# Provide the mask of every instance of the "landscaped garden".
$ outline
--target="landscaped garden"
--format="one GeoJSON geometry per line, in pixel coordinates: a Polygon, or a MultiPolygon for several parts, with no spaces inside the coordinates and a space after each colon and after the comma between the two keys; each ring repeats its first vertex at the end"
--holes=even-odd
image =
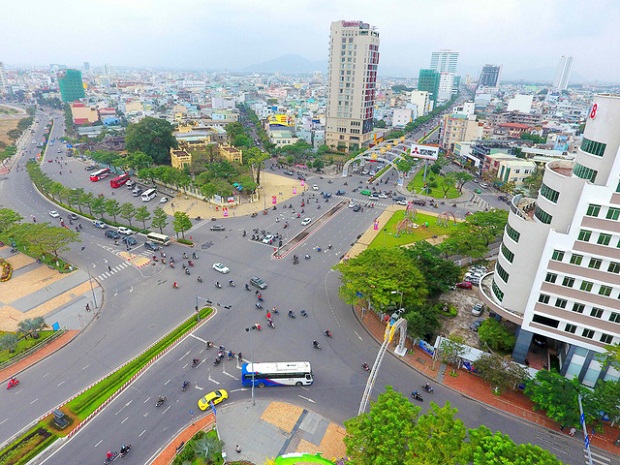
{"type": "Polygon", "coordinates": [[[456,187],[455,183],[450,176],[446,176],[441,174],[435,174],[429,167],[427,170],[426,183],[424,180],[424,168],[422,167],[408,184],[406,189],[415,194],[430,196],[439,199],[453,199],[458,198],[461,194],[456,187]]]}

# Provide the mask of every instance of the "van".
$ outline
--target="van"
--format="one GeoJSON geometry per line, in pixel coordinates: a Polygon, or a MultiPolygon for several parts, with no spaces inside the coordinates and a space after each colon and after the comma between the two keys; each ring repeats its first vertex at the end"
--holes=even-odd
{"type": "Polygon", "coordinates": [[[426,205],[426,201],[421,199],[415,199],[411,202],[416,205],[424,206],[426,205]]]}

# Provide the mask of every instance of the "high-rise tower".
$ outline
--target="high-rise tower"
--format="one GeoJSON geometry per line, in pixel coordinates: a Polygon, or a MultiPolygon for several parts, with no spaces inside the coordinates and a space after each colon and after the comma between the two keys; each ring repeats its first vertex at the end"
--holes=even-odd
{"type": "Polygon", "coordinates": [[[3,62],[0,62],[0,94],[7,92],[8,82],[6,75],[3,62]]]}
{"type": "Polygon", "coordinates": [[[554,87],[561,91],[567,89],[569,81],[572,68],[573,57],[567,56],[562,56],[558,64],[553,84],[554,87]]]}
{"type": "Polygon", "coordinates": [[[450,50],[441,50],[436,52],[432,52],[431,60],[429,68],[440,73],[443,72],[456,73],[457,64],[459,52],[450,50]]]}
{"type": "Polygon", "coordinates": [[[500,66],[487,64],[482,69],[479,80],[478,85],[480,87],[498,87],[499,83],[500,66]]]}
{"type": "Polygon", "coordinates": [[[369,142],[372,135],[377,74],[379,59],[379,32],[367,23],[360,21],[337,21],[331,23],[330,36],[328,77],[329,87],[327,104],[326,143],[331,148],[348,150],[358,148],[369,142]]]}
{"type": "Polygon", "coordinates": [[[85,97],[85,94],[82,79],[82,74],[79,70],[68,69],[58,72],[58,82],[63,102],[72,102],[85,97]]]}

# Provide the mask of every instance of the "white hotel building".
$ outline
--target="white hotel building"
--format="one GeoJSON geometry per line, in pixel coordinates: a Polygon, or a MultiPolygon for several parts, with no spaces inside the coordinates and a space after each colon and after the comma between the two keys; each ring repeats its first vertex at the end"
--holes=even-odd
{"type": "Polygon", "coordinates": [[[546,336],[557,353],[562,374],[570,378],[577,376],[583,384],[593,386],[598,379],[615,380],[620,377],[619,372],[602,364],[597,355],[605,352],[605,344],[620,344],[620,96],[600,95],[595,98],[587,119],[583,140],[574,161],[551,161],[546,165],[542,186],[536,199],[516,196],[513,201],[494,273],[483,280],[482,287],[488,306],[500,316],[520,326],[513,355],[517,361],[524,361],[534,335],[546,336]]]}

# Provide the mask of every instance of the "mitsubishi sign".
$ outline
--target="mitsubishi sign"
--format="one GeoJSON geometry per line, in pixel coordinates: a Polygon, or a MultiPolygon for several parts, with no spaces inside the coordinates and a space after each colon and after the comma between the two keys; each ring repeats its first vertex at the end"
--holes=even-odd
{"type": "Polygon", "coordinates": [[[416,158],[435,160],[439,159],[438,158],[439,147],[421,145],[417,145],[413,144],[411,148],[410,156],[416,158]]]}

